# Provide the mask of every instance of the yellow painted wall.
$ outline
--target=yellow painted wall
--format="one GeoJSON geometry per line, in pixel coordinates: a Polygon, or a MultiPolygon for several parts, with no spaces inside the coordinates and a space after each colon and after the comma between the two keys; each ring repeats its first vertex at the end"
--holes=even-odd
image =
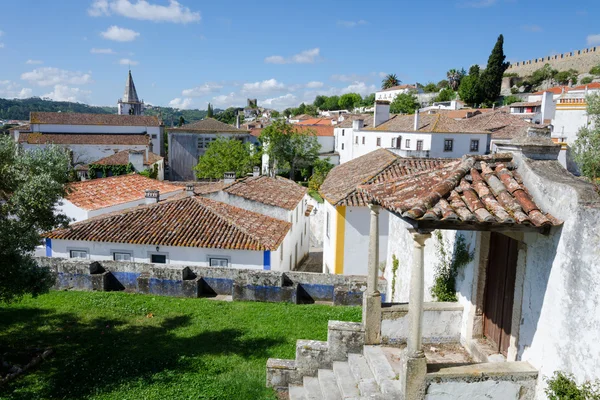
{"type": "Polygon", "coordinates": [[[346,206],[337,206],[336,209],[336,220],[335,227],[336,231],[335,238],[336,236],[335,249],[335,268],[334,270],[335,274],[343,274],[344,258],[344,250],[345,228],[346,222],[345,218],[346,214],[346,206]]]}

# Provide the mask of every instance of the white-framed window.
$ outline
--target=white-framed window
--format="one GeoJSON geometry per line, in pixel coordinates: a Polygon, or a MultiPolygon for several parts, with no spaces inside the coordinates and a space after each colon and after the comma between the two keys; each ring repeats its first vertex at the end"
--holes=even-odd
{"type": "Polygon", "coordinates": [[[410,149],[410,139],[406,139],[405,141],[405,145],[406,149],[410,149]]]}
{"type": "Polygon", "coordinates": [[[128,261],[132,261],[133,257],[131,252],[115,251],[113,251],[113,260],[116,261],[123,261],[127,262],[128,261]]]}
{"type": "Polygon", "coordinates": [[[150,255],[150,262],[153,263],[166,264],[167,262],[167,255],[165,254],[160,254],[154,253],[150,255]]]}
{"type": "Polygon", "coordinates": [[[345,136],[345,129],[342,129],[342,136],[345,136]]]}
{"type": "Polygon", "coordinates": [[[418,151],[422,151],[423,149],[423,140],[417,140],[416,146],[418,147],[416,148],[418,151]]]}
{"type": "Polygon", "coordinates": [[[444,150],[445,152],[449,152],[453,151],[453,139],[444,139],[444,150]]]}
{"type": "Polygon", "coordinates": [[[362,139],[362,143],[364,146],[365,142],[365,136],[363,136],[362,139]]]}
{"type": "Polygon", "coordinates": [[[341,150],[344,150],[344,143],[342,143],[341,146],[341,150]]]}
{"type": "Polygon", "coordinates": [[[472,139],[470,142],[470,151],[473,152],[478,152],[479,150],[479,139],[472,139]]]}
{"type": "Polygon", "coordinates": [[[152,134],[152,139],[157,139],[157,135],[156,134],[152,134]]]}
{"type": "Polygon", "coordinates": [[[76,250],[70,250],[69,253],[70,254],[70,258],[74,258],[87,259],[88,257],[88,251],[86,250],[80,250],[74,249],[76,250]]]}
{"type": "Polygon", "coordinates": [[[359,138],[357,135],[355,138],[355,144],[358,144],[359,142],[359,138]]]}
{"type": "Polygon", "coordinates": [[[209,257],[209,266],[214,267],[228,267],[229,265],[229,259],[224,257],[209,257]]]}
{"type": "Polygon", "coordinates": [[[381,147],[381,139],[382,138],[378,137],[376,139],[376,145],[377,147],[381,147]]]}

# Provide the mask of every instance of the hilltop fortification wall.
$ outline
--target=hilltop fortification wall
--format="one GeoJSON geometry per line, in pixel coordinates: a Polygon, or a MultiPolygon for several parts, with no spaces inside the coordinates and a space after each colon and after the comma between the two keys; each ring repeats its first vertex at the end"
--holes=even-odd
{"type": "Polygon", "coordinates": [[[520,76],[529,76],[536,70],[542,67],[546,64],[550,64],[555,70],[564,71],[571,69],[575,69],[580,73],[587,73],[593,67],[600,64],[600,46],[579,50],[540,58],[517,62],[510,65],[505,73],[516,73],[520,76]]]}

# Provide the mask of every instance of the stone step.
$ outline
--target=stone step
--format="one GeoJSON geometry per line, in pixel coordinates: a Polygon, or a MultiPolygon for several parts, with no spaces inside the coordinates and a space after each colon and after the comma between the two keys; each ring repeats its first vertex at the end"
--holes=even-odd
{"type": "Polygon", "coordinates": [[[375,379],[371,378],[372,379],[364,379],[358,382],[358,387],[361,397],[367,398],[376,397],[380,395],[379,387],[375,379]]]}
{"type": "Polygon", "coordinates": [[[405,364],[407,356],[406,355],[407,350],[406,347],[400,347],[402,348],[385,346],[381,348],[394,372],[396,376],[400,376],[400,375],[405,368],[405,364]]]}
{"type": "Polygon", "coordinates": [[[308,340],[298,340],[296,344],[296,368],[300,376],[316,376],[318,369],[332,369],[332,362],[330,353],[328,343],[324,341],[308,340]]]}
{"type": "Polygon", "coordinates": [[[365,358],[362,354],[348,354],[348,364],[351,371],[353,375],[357,382],[367,379],[375,379],[369,367],[365,358]]]}
{"type": "Polygon", "coordinates": [[[397,379],[393,380],[383,379],[380,383],[379,387],[382,394],[387,397],[399,400],[404,398],[404,394],[402,389],[400,380],[397,379]]]}
{"type": "Polygon", "coordinates": [[[305,376],[303,379],[304,387],[306,395],[306,400],[323,400],[323,395],[320,386],[319,379],[316,377],[305,376]]]}
{"type": "Polygon", "coordinates": [[[388,361],[386,356],[380,346],[364,346],[363,353],[372,372],[375,379],[380,386],[383,380],[396,380],[397,377],[392,367],[388,361]]]}
{"type": "Polygon", "coordinates": [[[341,400],[342,398],[334,372],[332,370],[320,369],[318,372],[318,378],[324,400],[341,400]]]}
{"type": "Polygon", "coordinates": [[[333,364],[333,369],[336,379],[339,388],[343,399],[348,399],[358,397],[361,395],[358,389],[358,382],[352,372],[348,363],[344,362],[335,361],[333,364]]]}
{"type": "Polygon", "coordinates": [[[306,393],[306,392],[303,386],[299,385],[289,385],[289,400],[307,400],[306,393]]]}

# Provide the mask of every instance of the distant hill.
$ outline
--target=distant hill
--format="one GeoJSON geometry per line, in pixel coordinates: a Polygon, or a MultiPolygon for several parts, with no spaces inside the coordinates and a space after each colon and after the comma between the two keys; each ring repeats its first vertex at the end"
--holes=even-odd
{"type": "MultiPolygon", "coordinates": [[[[29,120],[29,113],[33,111],[58,112],[94,113],[103,114],[117,114],[117,107],[105,106],[92,106],[81,103],[54,101],[37,97],[23,99],[4,99],[0,98],[0,119],[29,120]]],[[[205,118],[207,110],[181,110],[168,107],[148,106],[145,111],[145,115],[153,115],[160,116],[167,127],[178,124],[181,115],[187,123],[195,122],[205,118]]],[[[214,113],[218,113],[223,110],[214,109],[214,113]]]]}

